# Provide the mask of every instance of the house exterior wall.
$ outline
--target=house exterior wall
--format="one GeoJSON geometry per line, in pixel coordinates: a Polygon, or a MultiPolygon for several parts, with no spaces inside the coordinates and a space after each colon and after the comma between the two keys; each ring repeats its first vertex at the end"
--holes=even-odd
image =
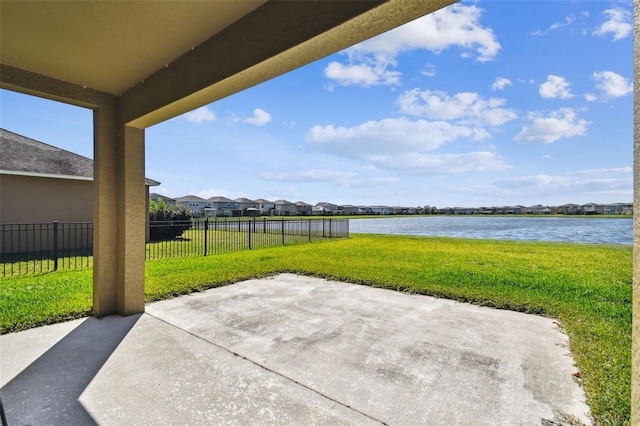
{"type": "MultiPolygon", "coordinates": [[[[90,180],[68,179],[18,175],[0,174],[0,224],[6,225],[2,228],[2,248],[5,253],[10,253],[53,250],[53,226],[8,227],[7,224],[52,224],[55,220],[61,224],[69,223],[85,225],[60,226],[60,232],[65,235],[59,235],[58,249],[80,249],[93,247],[93,199],[94,183],[90,180]]],[[[149,190],[146,186],[147,202],[149,190]]]]}
{"type": "Polygon", "coordinates": [[[292,203],[284,202],[274,202],[276,213],[279,216],[295,216],[296,214],[296,205],[292,203]]]}
{"type": "Polygon", "coordinates": [[[266,216],[272,215],[274,210],[275,210],[275,205],[274,203],[267,200],[264,200],[260,199],[255,201],[259,204],[259,208],[261,215],[268,215],[266,216]]]}
{"type": "Polygon", "coordinates": [[[304,216],[311,215],[312,211],[312,206],[309,204],[308,204],[300,202],[296,203],[296,214],[304,216]]]}
{"type": "Polygon", "coordinates": [[[0,179],[0,224],[3,224],[0,234],[2,251],[6,254],[36,251],[49,251],[54,249],[53,226],[30,226],[24,227],[8,226],[8,224],[51,224],[55,221],[62,222],[87,223],[87,225],[64,230],[64,239],[59,233],[58,248],[63,250],[72,248],[79,249],[91,247],[93,243],[93,228],[89,224],[93,222],[93,181],[1,174],[0,179]]]}
{"type": "Polygon", "coordinates": [[[199,217],[204,216],[204,209],[212,207],[211,203],[205,200],[201,201],[176,201],[176,205],[186,207],[190,209],[195,217],[199,217]]]}
{"type": "Polygon", "coordinates": [[[89,180],[79,180],[2,174],[0,178],[0,223],[43,223],[56,221],[63,222],[93,222],[93,182],[89,180]]]}
{"type": "Polygon", "coordinates": [[[339,214],[344,215],[354,215],[358,214],[358,209],[356,206],[348,205],[338,206],[339,214]]]}

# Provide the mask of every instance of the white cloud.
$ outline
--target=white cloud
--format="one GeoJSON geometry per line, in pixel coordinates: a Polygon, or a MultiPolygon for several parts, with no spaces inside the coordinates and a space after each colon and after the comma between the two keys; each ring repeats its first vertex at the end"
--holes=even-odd
{"type": "Polygon", "coordinates": [[[345,182],[346,186],[353,187],[370,188],[375,187],[379,187],[391,185],[400,182],[400,179],[396,177],[375,177],[373,178],[359,178],[348,181],[345,182]]]}
{"type": "Polygon", "coordinates": [[[570,91],[570,84],[562,77],[554,75],[549,75],[546,82],[542,84],[539,89],[539,94],[544,98],[558,98],[565,99],[570,98],[574,96],[570,91]]]}
{"type": "Polygon", "coordinates": [[[259,196],[269,200],[286,199],[293,199],[301,197],[303,195],[295,186],[291,185],[282,185],[280,184],[276,187],[270,188],[266,188],[266,195],[259,196]]]}
{"type": "Polygon", "coordinates": [[[589,102],[593,102],[597,100],[597,96],[591,93],[586,93],[584,96],[585,100],[589,102]]]}
{"type": "Polygon", "coordinates": [[[568,185],[569,179],[564,176],[554,176],[543,174],[538,175],[524,176],[509,178],[496,182],[496,185],[502,187],[518,187],[545,186],[549,186],[551,185],[555,187],[568,185]]]}
{"type": "Polygon", "coordinates": [[[355,177],[358,173],[347,171],[341,171],[325,169],[312,169],[298,172],[282,172],[278,173],[268,172],[260,172],[259,175],[262,178],[267,180],[289,182],[337,182],[355,177]]]}
{"type": "Polygon", "coordinates": [[[594,72],[591,78],[597,82],[597,87],[610,97],[620,97],[633,93],[633,84],[621,75],[611,71],[605,71],[601,72],[594,72]]]}
{"type": "Polygon", "coordinates": [[[575,21],[575,17],[572,15],[570,15],[566,17],[564,22],[556,22],[552,24],[549,28],[551,30],[555,30],[563,27],[568,26],[575,21]]]}
{"type": "Polygon", "coordinates": [[[492,84],[491,88],[493,91],[502,90],[507,86],[511,86],[512,85],[512,81],[506,78],[502,77],[497,77],[493,84],[492,84]]]}
{"type": "Polygon", "coordinates": [[[205,121],[212,121],[216,120],[215,114],[210,110],[209,110],[207,106],[204,106],[184,114],[184,118],[188,121],[198,123],[205,121]]]}
{"type": "MultiPolygon", "coordinates": [[[[480,20],[483,10],[473,5],[454,4],[351,47],[342,52],[349,57],[349,65],[343,65],[337,62],[331,62],[325,69],[325,76],[343,85],[360,85],[366,87],[373,85],[388,85],[399,84],[401,73],[390,70],[397,65],[396,59],[400,53],[421,49],[425,49],[437,53],[454,46],[464,49],[463,56],[470,57],[469,51],[474,51],[478,61],[488,61],[494,59],[501,47],[492,30],[481,25],[480,20]]],[[[427,75],[432,71],[427,70],[427,75]]]]}
{"type": "Polygon", "coordinates": [[[421,49],[425,49],[435,52],[440,52],[452,46],[457,46],[470,50],[475,50],[480,61],[492,60],[497,54],[501,47],[491,29],[482,27],[480,20],[483,10],[473,5],[454,4],[397,28],[384,34],[361,43],[350,49],[353,53],[371,53],[389,58],[396,57],[400,52],[421,49]]]}
{"type": "Polygon", "coordinates": [[[442,121],[432,122],[421,120],[412,121],[405,118],[392,118],[379,121],[369,121],[354,127],[314,126],[308,133],[306,137],[308,144],[315,149],[334,154],[359,159],[372,160],[387,155],[396,155],[400,153],[433,151],[442,145],[460,138],[472,138],[477,136],[474,129],[450,124],[442,121]]]}
{"type": "Polygon", "coordinates": [[[330,183],[342,187],[376,187],[387,186],[401,181],[396,177],[360,177],[356,172],[324,169],[313,169],[304,171],[276,173],[268,172],[262,172],[258,175],[266,180],[294,183],[330,183]]]}
{"type": "Polygon", "coordinates": [[[511,168],[499,155],[493,152],[484,151],[455,154],[417,153],[412,153],[391,157],[382,157],[376,160],[380,167],[396,171],[409,172],[413,174],[434,175],[444,175],[480,172],[502,171],[511,168]]]}
{"type": "Polygon", "coordinates": [[[429,77],[434,77],[436,74],[436,65],[432,64],[426,64],[421,72],[422,75],[429,77]]]}
{"type": "Polygon", "coordinates": [[[627,10],[620,8],[613,9],[604,10],[603,15],[608,15],[609,19],[602,24],[593,34],[597,36],[605,36],[610,33],[613,34],[613,41],[621,40],[627,37],[631,34],[633,27],[631,21],[631,13],[627,10]]]}
{"type": "Polygon", "coordinates": [[[545,117],[538,113],[534,112],[529,114],[530,125],[524,126],[520,133],[515,136],[514,140],[517,142],[529,142],[540,141],[546,144],[552,143],[560,139],[583,135],[587,133],[587,127],[590,123],[585,120],[577,119],[576,115],[572,108],[562,108],[556,111],[552,111],[550,115],[545,117]]]}
{"type": "Polygon", "coordinates": [[[336,81],[341,84],[346,86],[351,85],[359,85],[364,87],[368,87],[372,85],[394,85],[399,83],[399,78],[401,73],[395,71],[391,71],[386,68],[386,64],[380,64],[372,63],[370,64],[344,65],[338,62],[331,62],[324,71],[326,77],[336,81]]]}
{"type": "Polygon", "coordinates": [[[534,35],[544,35],[550,32],[558,29],[564,27],[571,25],[575,20],[575,17],[572,15],[570,15],[566,17],[564,22],[555,22],[549,26],[549,28],[545,30],[538,30],[532,33],[534,35]]]}
{"type": "Polygon", "coordinates": [[[260,108],[256,108],[252,117],[247,118],[242,121],[245,123],[252,124],[258,126],[262,126],[270,122],[272,118],[270,114],[260,108]]]}
{"type": "Polygon", "coordinates": [[[428,90],[424,91],[414,89],[404,92],[398,99],[401,112],[410,115],[438,120],[459,120],[463,123],[474,123],[482,125],[498,126],[516,118],[516,114],[513,110],[502,108],[507,100],[495,98],[484,99],[475,92],[463,92],[450,96],[446,92],[428,90]]]}
{"type": "Polygon", "coordinates": [[[530,198],[537,195],[542,199],[548,199],[550,193],[553,197],[560,200],[564,203],[569,202],[586,202],[603,199],[622,198],[618,201],[624,202],[633,195],[633,186],[632,177],[600,178],[590,176],[582,177],[571,173],[566,175],[548,175],[544,174],[509,178],[493,183],[497,190],[506,189],[514,191],[513,193],[526,193],[530,198]],[[582,200],[574,199],[578,193],[582,200]]]}
{"type": "Polygon", "coordinates": [[[608,168],[588,169],[578,170],[575,172],[576,174],[597,175],[625,174],[629,174],[633,173],[633,168],[629,166],[624,167],[616,168],[608,168]]]}
{"type": "Polygon", "coordinates": [[[404,118],[368,122],[353,127],[315,126],[307,133],[307,142],[312,148],[326,153],[369,162],[378,169],[385,169],[402,172],[410,172],[420,174],[447,174],[503,170],[510,167],[503,159],[493,152],[487,151],[449,154],[432,152],[445,145],[458,139],[467,138],[476,139],[488,136],[481,131],[440,121],[433,122],[422,120],[412,121],[404,118]]]}

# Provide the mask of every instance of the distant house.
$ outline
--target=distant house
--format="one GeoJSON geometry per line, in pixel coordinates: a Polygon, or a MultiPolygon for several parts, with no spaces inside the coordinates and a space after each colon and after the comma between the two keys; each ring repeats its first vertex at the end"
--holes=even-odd
{"type": "Polygon", "coordinates": [[[599,204],[593,203],[586,203],[588,204],[581,205],[580,208],[579,213],[582,214],[587,215],[604,214],[604,206],[599,204]]]}
{"type": "Polygon", "coordinates": [[[357,215],[358,213],[358,209],[356,206],[350,205],[340,205],[342,206],[338,206],[338,214],[343,215],[357,215]]]}
{"type": "Polygon", "coordinates": [[[164,201],[165,204],[170,205],[174,205],[176,204],[176,200],[172,198],[168,197],[158,194],[154,193],[150,193],[149,196],[149,200],[151,201],[155,201],[157,202],[161,200],[164,201]]]}
{"type": "Polygon", "coordinates": [[[275,214],[275,203],[265,199],[256,199],[255,201],[259,204],[260,215],[271,216],[275,214]]]}
{"type": "Polygon", "coordinates": [[[180,206],[184,206],[188,208],[192,211],[194,217],[205,217],[205,208],[210,208],[212,203],[200,197],[193,195],[187,195],[176,199],[176,205],[180,206]]]}
{"type": "MultiPolygon", "coordinates": [[[[88,158],[24,136],[0,128],[0,223],[46,223],[55,221],[64,222],[93,222],[93,160],[88,158]]],[[[160,185],[157,181],[146,179],[146,200],[149,200],[149,187],[160,185]]]]}
{"type": "Polygon", "coordinates": [[[259,216],[260,214],[259,204],[257,201],[245,198],[238,198],[234,200],[238,203],[238,208],[241,212],[241,216],[259,216]]]}
{"type": "Polygon", "coordinates": [[[312,209],[312,215],[334,215],[338,214],[338,205],[327,202],[318,202],[312,209]]]}
{"type": "Polygon", "coordinates": [[[207,209],[207,216],[222,217],[236,217],[241,215],[241,211],[239,208],[239,204],[238,202],[225,197],[219,196],[210,197],[207,201],[210,204],[207,209]]]}
{"type": "Polygon", "coordinates": [[[358,211],[358,214],[366,215],[370,215],[373,214],[371,208],[368,206],[362,206],[362,205],[357,207],[358,211]]]}
{"type": "Polygon", "coordinates": [[[281,199],[274,201],[275,210],[275,214],[279,216],[296,216],[296,204],[286,200],[281,199]]]}
{"type": "Polygon", "coordinates": [[[388,206],[380,205],[372,205],[374,206],[370,206],[370,207],[372,214],[377,215],[389,215],[393,213],[393,208],[388,206]]]}
{"type": "Polygon", "coordinates": [[[527,207],[526,213],[534,215],[547,214],[547,216],[551,212],[549,208],[545,206],[539,204],[533,206],[527,207]]]}
{"type": "Polygon", "coordinates": [[[612,215],[631,214],[632,210],[633,206],[632,203],[614,203],[612,204],[607,204],[603,205],[604,214],[612,215]]]}
{"type": "Polygon", "coordinates": [[[301,201],[298,201],[295,203],[296,207],[296,214],[302,216],[307,216],[312,214],[312,205],[309,204],[301,201]]]}
{"type": "Polygon", "coordinates": [[[454,214],[459,215],[469,215],[476,214],[476,212],[479,212],[479,209],[467,207],[456,207],[458,208],[454,208],[454,214]]]}
{"type": "Polygon", "coordinates": [[[580,210],[580,205],[569,203],[568,204],[564,204],[558,207],[558,213],[563,214],[571,215],[576,214],[578,214],[580,210]]]}
{"type": "Polygon", "coordinates": [[[511,206],[512,214],[527,214],[527,208],[524,206],[521,205],[511,206]]]}

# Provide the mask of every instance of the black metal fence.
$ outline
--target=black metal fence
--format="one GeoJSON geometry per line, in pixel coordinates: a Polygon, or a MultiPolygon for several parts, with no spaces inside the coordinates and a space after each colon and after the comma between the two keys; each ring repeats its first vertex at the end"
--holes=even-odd
{"type": "Polygon", "coordinates": [[[51,271],[59,269],[86,268],[92,266],[93,228],[93,223],[60,223],[55,221],[51,223],[23,224],[0,224],[0,266],[3,276],[30,274],[51,271]]]}
{"type": "MultiPolygon", "coordinates": [[[[297,244],[321,239],[349,237],[349,219],[277,219],[257,218],[252,220],[205,219],[182,222],[149,222],[147,235],[149,240],[146,245],[146,260],[151,261],[171,258],[204,256],[283,245],[297,244]]],[[[92,267],[93,223],[64,223],[54,222],[37,224],[0,224],[0,270],[3,276],[23,275],[64,269],[87,268],[92,267]]]]}

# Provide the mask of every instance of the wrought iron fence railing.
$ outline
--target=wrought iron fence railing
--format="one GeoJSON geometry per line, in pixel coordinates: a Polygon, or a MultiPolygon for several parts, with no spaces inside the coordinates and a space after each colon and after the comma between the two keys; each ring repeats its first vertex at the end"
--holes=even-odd
{"type": "MultiPolygon", "coordinates": [[[[251,220],[210,219],[179,222],[148,222],[147,227],[146,260],[151,261],[171,258],[205,256],[282,245],[297,244],[321,239],[349,237],[349,220],[328,218],[316,219],[278,219],[256,218],[251,220]]],[[[93,223],[64,223],[54,222],[34,224],[0,224],[0,271],[3,276],[23,275],[65,269],[87,268],[92,267],[93,223]]]]}

